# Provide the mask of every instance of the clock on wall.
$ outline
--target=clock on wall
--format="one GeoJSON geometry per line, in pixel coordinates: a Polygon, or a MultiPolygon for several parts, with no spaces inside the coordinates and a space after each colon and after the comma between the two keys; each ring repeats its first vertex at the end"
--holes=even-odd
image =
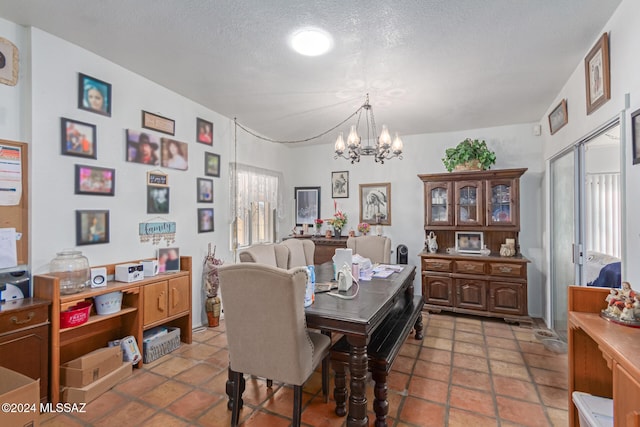
{"type": "Polygon", "coordinates": [[[18,48],[11,42],[4,38],[0,37],[0,83],[12,86],[16,86],[18,79],[18,48]]]}

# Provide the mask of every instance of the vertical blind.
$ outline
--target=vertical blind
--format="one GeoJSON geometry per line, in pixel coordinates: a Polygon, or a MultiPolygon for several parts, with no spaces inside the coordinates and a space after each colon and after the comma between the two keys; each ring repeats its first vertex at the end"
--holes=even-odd
{"type": "Polygon", "coordinates": [[[596,174],[587,174],[585,186],[586,198],[586,243],[588,251],[598,252],[619,258],[621,254],[621,240],[620,231],[621,227],[620,196],[620,173],[598,173],[596,174]]]}

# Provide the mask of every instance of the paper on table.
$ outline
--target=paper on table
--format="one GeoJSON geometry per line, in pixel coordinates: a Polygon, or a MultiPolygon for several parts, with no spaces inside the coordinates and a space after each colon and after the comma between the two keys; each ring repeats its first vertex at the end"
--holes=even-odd
{"type": "Polygon", "coordinates": [[[374,272],[373,277],[380,278],[386,278],[393,274],[395,272],[392,270],[381,270],[374,272]]]}
{"type": "Polygon", "coordinates": [[[0,228],[0,268],[6,268],[13,267],[17,266],[16,231],[16,228],[0,228]]]}

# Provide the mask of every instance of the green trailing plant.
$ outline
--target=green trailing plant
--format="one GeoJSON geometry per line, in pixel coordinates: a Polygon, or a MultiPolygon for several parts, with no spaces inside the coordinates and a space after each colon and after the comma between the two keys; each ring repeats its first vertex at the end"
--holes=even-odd
{"type": "Polygon", "coordinates": [[[476,160],[479,165],[483,170],[488,169],[496,162],[496,157],[495,152],[489,150],[485,141],[476,139],[467,138],[455,147],[446,149],[445,156],[442,160],[446,168],[449,172],[453,171],[458,165],[462,165],[476,160]]]}

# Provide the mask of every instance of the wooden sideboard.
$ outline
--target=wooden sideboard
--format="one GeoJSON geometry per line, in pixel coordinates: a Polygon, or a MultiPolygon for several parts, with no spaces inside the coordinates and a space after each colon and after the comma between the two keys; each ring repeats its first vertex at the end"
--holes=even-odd
{"type": "Polygon", "coordinates": [[[579,427],[579,414],[572,400],[572,391],[579,391],[602,397],[613,398],[614,427],[640,427],[640,329],[613,323],[600,317],[600,310],[606,307],[605,299],[609,292],[610,288],[602,288],[570,286],[568,292],[568,332],[569,382],[568,386],[569,420],[570,427],[579,427]]]}
{"type": "Polygon", "coordinates": [[[332,261],[332,258],[337,248],[346,248],[346,244],[348,237],[346,236],[327,238],[323,236],[301,235],[294,236],[288,236],[283,239],[298,238],[305,238],[310,239],[315,243],[314,265],[320,265],[332,261]]]}

